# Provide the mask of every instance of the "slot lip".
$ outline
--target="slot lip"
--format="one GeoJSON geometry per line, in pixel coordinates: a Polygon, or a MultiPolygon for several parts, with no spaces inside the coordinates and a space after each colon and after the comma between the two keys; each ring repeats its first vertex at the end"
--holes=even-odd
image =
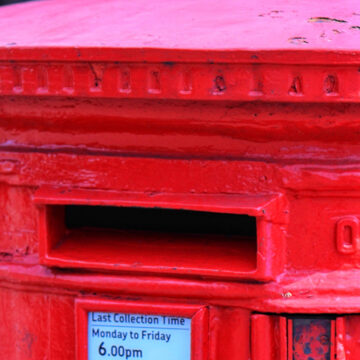
{"type": "MultiPolygon", "coordinates": [[[[286,223],[287,216],[286,200],[283,194],[279,193],[257,194],[209,194],[149,193],[122,192],[76,188],[42,186],[33,194],[33,202],[38,205],[39,213],[39,241],[40,263],[44,265],[66,268],[78,268],[106,272],[116,272],[144,274],[154,274],[170,276],[186,276],[226,280],[245,279],[261,281],[271,281],[282,271],[284,262],[284,227],[286,223]],[[210,266],[199,266],[202,255],[206,264],[207,259],[207,252],[199,256],[192,266],[167,266],[156,260],[153,264],[136,264],[123,261],[103,261],[99,258],[95,259],[82,259],[74,253],[73,257],[62,253],[61,245],[55,248],[49,241],[48,209],[67,205],[112,206],[189,210],[244,215],[256,217],[257,237],[256,241],[255,266],[241,269],[234,263],[222,268],[218,268],[215,259],[210,260],[210,266]]],[[[171,257],[171,252],[166,255],[171,257]]],[[[81,247],[76,250],[81,251],[81,247]]]]}
{"type": "MultiPolygon", "coordinates": [[[[239,266],[237,261],[233,257],[225,256],[228,261],[232,260],[231,267],[228,265],[224,265],[224,260],[218,262],[218,267],[214,267],[214,254],[217,249],[210,249],[204,246],[204,253],[206,253],[206,260],[210,259],[207,265],[201,263],[199,245],[197,248],[189,246],[186,252],[184,248],[178,246],[178,251],[174,248],[164,251],[160,260],[152,262],[148,260],[155,251],[162,248],[167,245],[166,239],[160,239],[157,244],[152,243],[149,248],[144,240],[141,254],[135,252],[142,243],[138,242],[133,245],[129,245],[129,236],[125,236],[126,239],[120,243],[125,250],[118,256],[107,251],[101,253],[101,249],[92,246],[99,239],[106,244],[109,249],[114,249],[115,240],[108,242],[109,232],[111,236],[112,231],[108,232],[102,237],[96,237],[96,231],[88,230],[86,231],[81,231],[81,235],[77,236],[76,232],[67,241],[67,245],[59,246],[58,249],[51,249],[44,257],[44,264],[49,265],[55,265],[59,267],[65,267],[82,268],[115,272],[158,273],[178,275],[195,275],[216,278],[236,278],[251,274],[256,274],[257,269],[255,261],[247,260],[251,264],[239,266]],[[81,253],[81,245],[94,250],[88,258],[84,259],[81,253]],[[186,257],[187,252],[196,252],[196,260],[191,264],[186,257]],[[174,262],[173,256],[179,257],[179,253],[183,253],[185,261],[181,261],[174,262]],[[99,260],[99,254],[105,254],[103,260],[99,260]],[[77,254],[73,258],[71,254],[77,254]],[[77,242],[75,244],[74,237],[77,242]]],[[[127,235],[130,231],[123,231],[127,235]]],[[[122,231],[116,231],[116,233],[121,233],[122,231]]],[[[221,235],[216,237],[221,239],[221,235]]],[[[134,241],[138,241],[135,237],[134,241]]],[[[158,259],[155,255],[154,258],[158,259]]]]}
{"type": "Polygon", "coordinates": [[[278,207],[283,198],[283,194],[277,193],[239,194],[210,194],[206,193],[202,194],[183,193],[139,192],[130,192],[126,191],[122,192],[107,190],[42,186],[36,190],[33,196],[33,203],[43,205],[87,205],[137,207],[188,210],[245,215],[267,218],[276,216],[278,222],[282,220],[279,217],[284,214],[278,213],[278,207]]]}

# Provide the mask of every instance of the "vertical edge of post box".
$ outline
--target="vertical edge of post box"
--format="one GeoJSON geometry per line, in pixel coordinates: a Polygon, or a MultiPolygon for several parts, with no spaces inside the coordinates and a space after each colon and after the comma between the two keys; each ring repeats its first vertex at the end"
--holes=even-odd
{"type": "Polygon", "coordinates": [[[223,307],[211,306],[209,312],[209,360],[247,359],[250,359],[250,337],[251,311],[241,308],[223,307]]]}
{"type": "Polygon", "coordinates": [[[75,301],[75,318],[76,328],[75,326],[76,334],[75,338],[76,346],[76,360],[87,360],[88,354],[88,350],[87,327],[87,309],[84,305],[84,303],[79,301],[75,301]]]}
{"type": "Polygon", "coordinates": [[[346,360],[345,344],[346,336],[345,325],[346,319],[344,316],[340,316],[336,318],[335,323],[334,329],[335,334],[334,339],[330,339],[332,340],[332,355],[331,359],[335,359],[335,353],[336,355],[336,359],[339,360],[346,360]]]}
{"type": "Polygon", "coordinates": [[[286,232],[286,228],[288,221],[288,202],[286,196],[283,194],[279,193],[268,202],[264,204],[263,208],[258,210],[257,219],[257,238],[258,243],[257,256],[257,276],[259,280],[266,281],[270,281],[272,280],[283,271],[285,262],[286,246],[285,236],[286,232]]]}
{"type": "Polygon", "coordinates": [[[275,360],[275,356],[274,321],[273,316],[269,315],[257,314],[253,314],[251,317],[251,360],[275,360]]]}

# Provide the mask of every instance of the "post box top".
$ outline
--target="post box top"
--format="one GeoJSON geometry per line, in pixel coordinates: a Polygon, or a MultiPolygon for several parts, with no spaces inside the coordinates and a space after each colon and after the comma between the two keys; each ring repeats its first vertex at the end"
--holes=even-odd
{"type": "Polygon", "coordinates": [[[164,50],[171,59],[172,54],[176,54],[177,58],[206,61],[210,57],[216,61],[227,55],[230,62],[259,61],[280,62],[275,53],[288,51],[290,55],[281,61],[288,62],[317,62],[322,53],[327,52],[338,53],[333,59],[337,63],[340,55],[347,62],[359,61],[360,35],[360,4],[358,0],[329,1],[297,0],[255,0],[251,1],[239,0],[184,0],[178,1],[156,0],[152,1],[144,0],[123,1],[113,0],[104,1],[92,0],[49,0],[6,6],[0,9],[0,59],[5,60],[13,59],[34,60],[76,59],[107,60],[111,57],[123,60],[122,56],[132,57],[132,50],[141,49],[138,55],[149,61],[152,56],[165,57],[164,50]],[[304,57],[304,51],[309,51],[309,56],[304,57]]]}

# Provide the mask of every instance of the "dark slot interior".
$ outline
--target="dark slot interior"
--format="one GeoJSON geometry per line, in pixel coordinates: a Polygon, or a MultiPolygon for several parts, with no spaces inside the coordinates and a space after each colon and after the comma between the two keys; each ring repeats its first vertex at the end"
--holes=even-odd
{"type": "Polygon", "coordinates": [[[256,240],[256,218],[251,216],[197,211],[150,208],[121,207],[105,206],[92,206],[70,205],[65,207],[65,224],[67,229],[95,228],[100,229],[133,230],[159,232],[159,233],[202,234],[226,235],[245,237],[254,237],[256,240]]]}

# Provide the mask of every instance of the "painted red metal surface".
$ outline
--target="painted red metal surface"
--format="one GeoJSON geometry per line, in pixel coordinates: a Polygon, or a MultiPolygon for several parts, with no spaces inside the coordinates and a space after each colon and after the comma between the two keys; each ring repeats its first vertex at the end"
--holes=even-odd
{"type": "Polygon", "coordinates": [[[359,141],[360,111],[360,7],[357,1],[330,2],[320,1],[171,1],[54,1],[28,3],[0,8],[0,340],[0,357],[9,360],[86,360],[86,312],[94,310],[187,315],[193,318],[192,360],[278,360],[319,359],[358,360],[360,352],[360,232],[360,152],[359,141]],[[195,212],[210,216],[235,216],[254,225],[251,232],[208,234],[204,225],[200,233],[170,231],[164,220],[165,231],[130,228],[115,229],[73,226],[68,214],[82,207],[93,209],[99,207],[149,210],[153,217],[160,210],[191,217],[195,212]],[[325,330],[331,333],[326,342],[322,336],[325,330]]]}

